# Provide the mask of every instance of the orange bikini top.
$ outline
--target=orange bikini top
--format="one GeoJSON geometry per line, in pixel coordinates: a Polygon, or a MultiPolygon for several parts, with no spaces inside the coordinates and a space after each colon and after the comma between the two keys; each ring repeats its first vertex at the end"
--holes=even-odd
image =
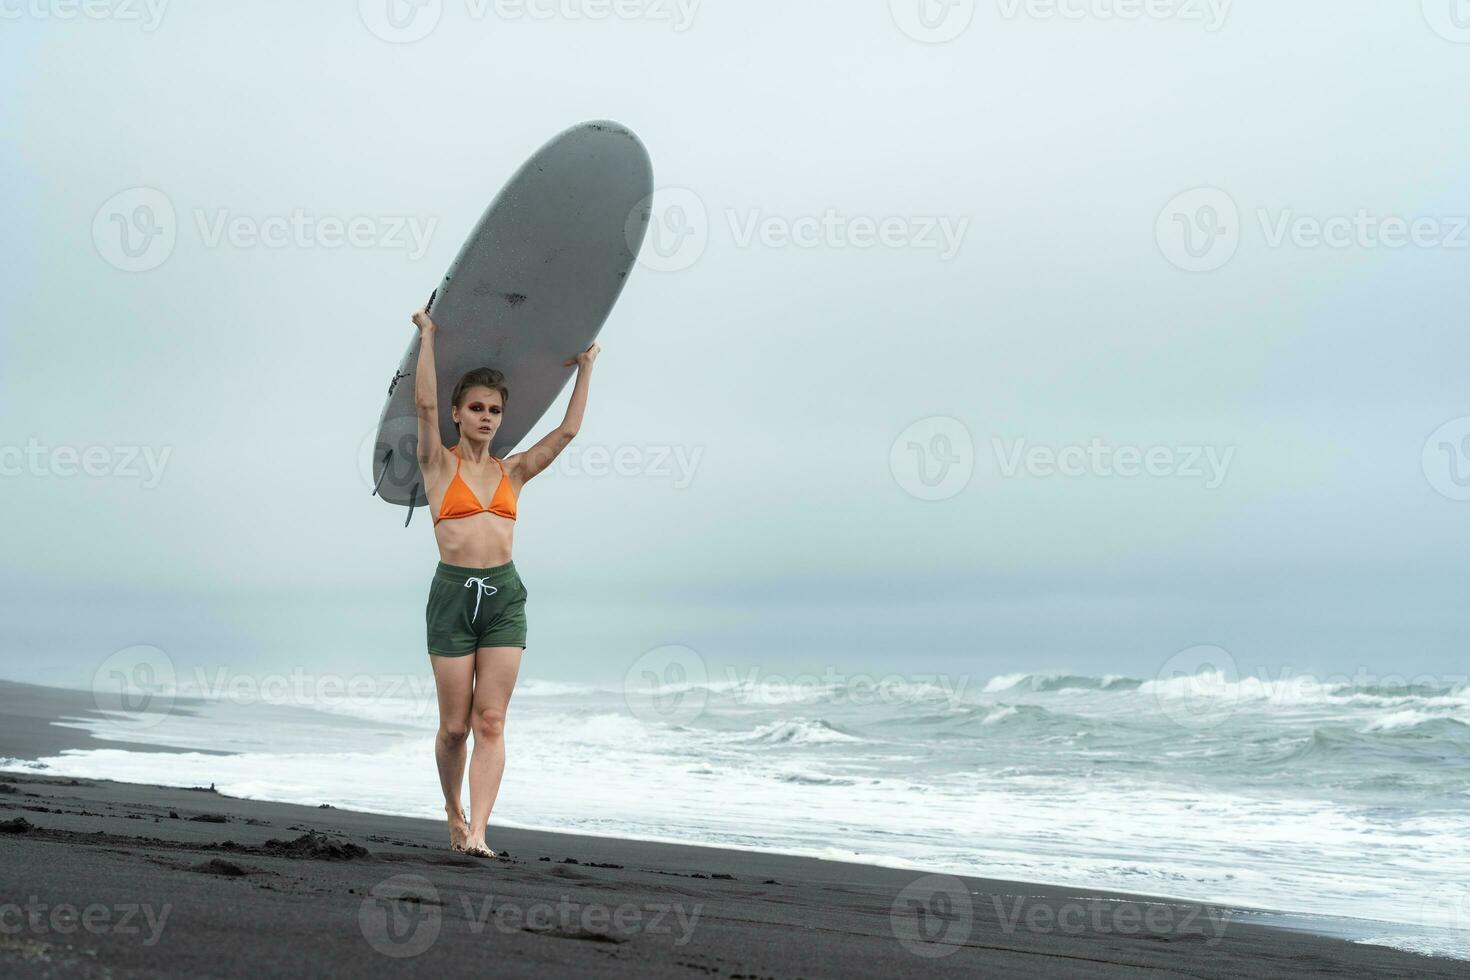
{"type": "Polygon", "coordinates": [[[457,460],[455,474],[446,490],[438,517],[434,520],[435,526],[440,520],[469,517],[481,513],[491,513],[514,520],[516,516],[516,500],[504,467],[500,460],[495,460],[500,468],[502,476],[489,507],[483,507],[472,490],[460,475],[460,465],[462,461],[456,449],[451,448],[457,460]]]}

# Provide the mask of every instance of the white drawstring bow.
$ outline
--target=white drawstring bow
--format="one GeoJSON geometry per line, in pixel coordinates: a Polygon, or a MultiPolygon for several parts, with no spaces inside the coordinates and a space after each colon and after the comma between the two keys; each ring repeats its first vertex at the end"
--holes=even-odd
{"type": "Polygon", "coordinates": [[[472,622],[477,619],[481,598],[492,596],[498,591],[497,587],[488,584],[484,578],[472,577],[465,581],[464,586],[476,588],[476,599],[474,615],[472,617],[472,622]]]}

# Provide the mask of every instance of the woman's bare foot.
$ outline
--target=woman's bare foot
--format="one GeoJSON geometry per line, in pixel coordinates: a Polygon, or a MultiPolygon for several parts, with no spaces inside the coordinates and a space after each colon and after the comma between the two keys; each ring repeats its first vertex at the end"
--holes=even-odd
{"type": "Polygon", "coordinates": [[[446,809],[449,813],[449,822],[450,844],[451,850],[463,852],[470,835],[467,819],[460,808],[446,805],[446,809]]]}
{"type": "Polygon", "coordinates": [[[465,853],[474,856],[489,858],[494,858],[498,855],[486,845],[483,840],[468,840],[461,849],[465,853]]]}

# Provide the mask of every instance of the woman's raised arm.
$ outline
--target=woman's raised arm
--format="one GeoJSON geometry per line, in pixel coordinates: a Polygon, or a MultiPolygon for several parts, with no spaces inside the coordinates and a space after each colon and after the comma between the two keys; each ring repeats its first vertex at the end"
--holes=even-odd
{"type": "Polygon", "coordinates": [[[417,458],[427,484],[430,469],[437,468],[441,461],[443,445],[440,434],[437,399],[437,380],[434,356],[434,343],[436,328],[424,307],[413,314],[412,319],[420,334],[420,343],[414,380],[418,438],[417,443],[417,458]]]}
{"type": "Polygon", "coordinates": [[[578,365],[578,374],[570,401],[562,423],[522,454],[509,458],[507,462],[518,475],[522,485],[549,466],[579,431],[586,405],[592,367],[601,347],[594,341],[587,350],[565,362],[566,367],[574,363],[578,365]]]}

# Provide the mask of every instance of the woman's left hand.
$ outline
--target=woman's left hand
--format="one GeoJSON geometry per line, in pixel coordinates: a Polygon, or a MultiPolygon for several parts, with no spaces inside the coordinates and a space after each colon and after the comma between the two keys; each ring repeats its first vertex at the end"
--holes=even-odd
{"type": "Polygon", "coordinates": [[[585,351],[573,358],[570,358],[564,362],[564,366],[571,366],[575,364],[581,369],[586,369],[591,367],[597,356],[600,351],[600,346],[595,340],[585,351]]]}

